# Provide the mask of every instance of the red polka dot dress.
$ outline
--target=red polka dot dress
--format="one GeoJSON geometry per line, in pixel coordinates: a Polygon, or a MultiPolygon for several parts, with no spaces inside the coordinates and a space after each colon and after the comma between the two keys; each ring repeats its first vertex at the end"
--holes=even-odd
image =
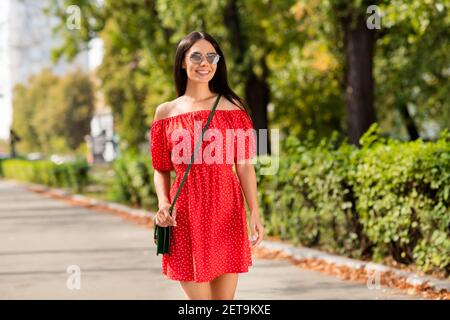
{"type": "MultiPolygon", "coordinates": [[[[248,272],[248,267],[252,265],[252,261],[244,199],[239,179],[233,170],[233,165],[242,159],[252,159],[256,154],[256,140],[251,119],[244,110],[220,110],[216,109],[184,184],[175,204],[177,226],[173,227],[169,254],[162,254],[162,273],[169,279],[180,281],[208,282],[225,273],[239,273],[248,272]]],[[[150,130],[150,144],[153,169],[161,171],[175,170],[176,176],[170,188],[170,199],[172,203],[196,145],[200,139],[202,129],[205,125],[211,110],[204,109],[181,114],[153,121],[150,130]]]]}

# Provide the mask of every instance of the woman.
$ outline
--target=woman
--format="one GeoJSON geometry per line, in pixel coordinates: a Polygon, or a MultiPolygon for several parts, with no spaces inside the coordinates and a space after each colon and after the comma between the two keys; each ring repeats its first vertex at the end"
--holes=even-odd
{"type": "Polygon", "coordinates": [[[159,209],[154,218],[156,224],[163,227],[173,226],[169,254],[162,254],[162,273],[169,279],[179,281],[188,299],[234,299],[239,273],[248,272],[248,267],[252,265],[251,246],[256,246],[263,240],[264,231],[257,203],[256,176],[252,160],[256,153],[256,145],[252,122],[240,98],[229,88],[224,55],[216,41],[205,32],[192,32],[179,43],[176,53],[174,67],[175,84],[178,98],[161,104],[156,109],[151,129],[151,152],[155,186],[159,209]],[[216,102],[217,107],[187,177],[175,204],[173,215],[169,215],[169,209],[212,108],[216,102]],[[250,210],[250,228],[253,239],[251,243],[248,237],[246,210],[242,190],[250,210]],[[212,150],[208,136],[219,133],[222,138],[214,136],[214,146],[218,145],[217,150],[207,153],[212,150]],[[224,162],[224,150],[233,152],[231,162],[224,162]],[[175,182],[170,186],[170,170],[176,170],[175,182]],[[236,139],[224,139],[231,128],[236,139]],[[180,152],[179,146],[188,141],[188,149],[180,152]],[[249,139],[241,139],[241,134],[250,132],[249,139]],[[217,159],[216,151],[221,161],[208,161],[207,157],[217,159]],[[187,136],[182,134],[177,138],[178,131],[187,132],[187,136]],[[237,177],[233,170],[233,163],[236,169],[237,177]],[[237,142],[245,140],[244,145],[237,142]]]}

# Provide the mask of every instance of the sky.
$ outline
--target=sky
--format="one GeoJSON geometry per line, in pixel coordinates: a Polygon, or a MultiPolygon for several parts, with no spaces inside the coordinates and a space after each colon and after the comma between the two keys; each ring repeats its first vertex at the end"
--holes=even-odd
{"type": "Polygon", "coordinates": [[[9,135],[9,126],[11,119],[10,96],[8,95],[9,77],[9,73],[6,68],[6,66],[8,63],[6,51],[7,35],[7,19],[8,7],[9,1],[0,1],[0,69],[3,70],[0,74],[0,139],[6,139],[9,135]]]}
{"type": "MultiPolygon", "coordinates": [[[[10,36],[8,30],[9,23],[11,17],[8,17],[9,7],[9,0],[0,0],[0,70],[3,70],[0,73],[0,139],[9,139],[9,131],[12,119],[11,77],[9,73],[11,60],[8,55],[8,45],[9,41],[8,36],[10,36]]],[[[93,39],[89,45],[90,49],[88,53],[88,60],[89,70],[93,70],[101,63],[103,52],[102,41],[99,39],[93,39]]]]}

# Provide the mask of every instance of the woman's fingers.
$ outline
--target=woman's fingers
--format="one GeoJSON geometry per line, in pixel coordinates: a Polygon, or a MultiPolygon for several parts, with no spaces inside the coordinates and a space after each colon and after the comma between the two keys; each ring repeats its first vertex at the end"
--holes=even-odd
{"type": "Polygon", "coordinates": [[[155,220],[155,222],[158,226],[162,227],[166,227],[166,226],[163,219],[162,218],[160,213],[157,213],[155,220]]]}
{"type": "Polygon", "coordinates": [[[176,223],[176,216],[177,212],[175,206],[173,209],[172,216],[172,220],[173,226],[174,226],[178,225],[176,223]]]}
{"type": "Polygon", "coordinates": [[[164,211],[164,209],[159,209],[155,216],[155,222],[158,226],[162,227],[166,227],[166,221],[164,211]]]}
{"type": "Polygon", "coordinates": [[[257,244],[258,244],[263,240],[265,232],[264,226],[261,224],[260,223],[259,232],[259,238],[257,244]]]}
{"type": "Polygon", "coordinates": [[[171,216],[168,208],[163,208],[156,213],[155,220],[156,224],[162,227],[172,226],[176,226],[176,222],[175,218],[176,216],[176,212],[175,207],[172,212],[172,216],[171,216]]]}
{"type": "Polygon", "coordinates": [[[256,244],[256,242],[258,238],[258,233],[257,224],[255,223],[253,223],[252,228],[252,238],[251,242],[252,246],[255,246],[256,244]]]}
{"type": "Polygon", "coordinates": [[[172,214],[171,216],[169,211],[168,209],[165,213],[165,220],[166,224],[171,226],[176,225],[175,221],[176,211],[173,207],[172,214]]]}
{"type": "Polygon", "coordinates": [[[252,229],[252,236],[251,245],[253,246],[257,246],[263,240],[264,232],[264,228],[261,223],[255,223],[252,229]]]}
{"type": "Polygon", "coordinates": [[[262,225],[258,225],[258,236],[256,241],[255,246],[259,245],[259,243],[263,240],[264,228],[263,229],[262,225]]]}
{"type": "Polygon", "coordinates": [[[171,224],[171,220],[172,220],[168,209],[164,209],[164,213],[163,211],[164,217],[164,222],[166,225],[170,225],[171,224]]]}

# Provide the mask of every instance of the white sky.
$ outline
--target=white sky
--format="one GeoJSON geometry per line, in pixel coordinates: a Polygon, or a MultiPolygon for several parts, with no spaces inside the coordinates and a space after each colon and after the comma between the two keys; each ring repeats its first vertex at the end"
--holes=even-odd
{"type": "Polygon", "coordinates": [[[6,139],[9,135],[9,128],[12,116],[11,111],[10,102],[11,98],[9,92],[9,68],[7,68],[8,63],[7,47],[6,45],[8,41],[7,22],[7,16],[9,9],[9,1],[0,0],[0,70],[3,70],[0,73],[0,139],[6,139]]]}
{"type": "MultiPolygon", "coordinates": [[[[9,0],[0,0],[0,70],[3,70],[0,73],[0,139],[9,139],[9,131],[12,120],[11,93],[11,81],[9,71],[11,70],[7,49],[8,51],[8,24],[9,0]]],[[[97,67],[101,62],[103,54],[102,42],[100,39],[96,39],[91,42],[89,47],[91,48],[88,54],[89,68],[91,70],[97,67]]]]}

